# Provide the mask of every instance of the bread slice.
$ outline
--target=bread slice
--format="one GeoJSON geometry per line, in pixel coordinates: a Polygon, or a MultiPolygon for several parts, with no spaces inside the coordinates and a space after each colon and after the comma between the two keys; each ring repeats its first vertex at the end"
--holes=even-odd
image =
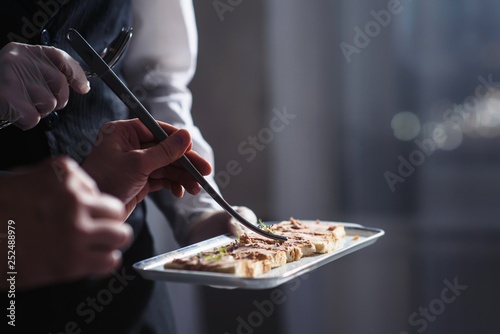
{"type": "Polygon", "coordinates": [[[297,220],[292,217],[289,221],[284,221],[278,224],[273,225],[272,229],[276,232],[286,232],[297,233],[320,236],[326,238],[335,240],[340,239],[345,237],[346,233],[343,225],[339,223],[335,224],[330,223],[326,224],[321,222],[319,219],[314,222],[305,222],[297,220]]]}
{"type": "Polygon", "coordinates": [[[235,242],[228,247],[228,252],[235,257],[235,259],[265,260],[269,261],[272,268],[283,266],[287,261],[287,255],[285,251],[275,247],[271,245],[269,246],[265,245],[263,248],[261,244],[255,243],[244,244],[240,242],[235,242]]]}
{"type": "Polygon", "coordinates": [[[291,217],[290,220],[282,222],[273,226],[273,230],[277,233],[285,236],[292,240],[308,240],[315,246],[315,253],[319,253],[321,254],[333,251],[341,247],[345,238],[346,233],[342,224],[326,224],[322,223],[318,220],[312,223],[308,223],[297,220],[291,217]]]}
{"type": "Polygon", "coordinates": [[[284,251],[286,255],[287,262],[291,262],[296,261],[305,256],[309,256],[315,254],[315,247],[313,243],[308,240],[301,238],[296,238],[290,239],[284,242],[278,242],[274,240],[264,237],[254,232],[249,232],[240,236],[240,242],[247,244],[256,244],[265,249],[276,251],[284,251]]]}
{"type": "Polygon", "coordinates": [[[270,261],[266,260],[242,259],[238,259],[231,255],[224,255],[220,257],[210,257],[211,254],[203,254],[187,258],[181,258],[168,262],[164,266],[165,269],[172,269],[191,270],[215,272],[231,274],[241,277],[254,277],[263,274],[271,269],[271,265],[270,261]]]}

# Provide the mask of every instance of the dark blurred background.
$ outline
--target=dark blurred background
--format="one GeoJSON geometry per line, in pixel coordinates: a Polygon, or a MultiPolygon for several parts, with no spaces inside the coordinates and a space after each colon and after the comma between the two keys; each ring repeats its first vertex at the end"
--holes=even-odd
{"type": "MultiPolygon", "coordinates": [[[[500,2],[492,0],[311,0],[224,0],[216,1],[194,1],[200,41],[197,73],[190,87],[194,97],[193,114],[196,122],[216,152],[215,172],[222,192],[231,204],[251,207],[264,221],[294,218],[346,221],[384,229],[387,234],[375,244],[322,267],[303,278],[276,288],[285,292],[285,301],[258,322],[256,305],[268,299],[273,290],[224,290],[168,282],[175,308],[179,333],[399,333],[500,333],[497,316],[500,311],[500,207],[500,85],[500,12],[500,2]],[[238,165],[236,173],[227,163],[238,165]],[[278,114],[282,123],[273,120],[278,114]]],[[[159,253],[178,248],[174,241],[161,237],[156,241],[159,253]]],[[[150,211],[158,234],[170,231],[153,207],[150,211]]]]}

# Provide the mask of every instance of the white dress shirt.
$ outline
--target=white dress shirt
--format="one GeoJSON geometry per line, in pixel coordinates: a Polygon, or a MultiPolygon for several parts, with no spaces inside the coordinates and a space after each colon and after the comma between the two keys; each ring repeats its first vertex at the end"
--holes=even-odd
{"type": "MultiPolygon", "coordinates": [[[[192,96],[187,86],[195,73],[197,50],[197,33],[193,5],[191,0],[132,0],[133,14],[133,36],[124,63],[124,74],[129,87],[157,120],[163,121],[180,128],[185,128],[190,132],[193,143],[193,149],[213,165],[214,159],[212,149],[193,122],[191,114],[192,96]]],[[[182,199],[175,198],[168,189],[150,194],[150,196],[172,225],[177,239],[181,244],[186,241],[187,233],[202,213],[221,209],[204,190],[200,195],[194,196],[186,193],[182,199]]],[[[216,188],[213,173],[206,178],[216,188]]]]}

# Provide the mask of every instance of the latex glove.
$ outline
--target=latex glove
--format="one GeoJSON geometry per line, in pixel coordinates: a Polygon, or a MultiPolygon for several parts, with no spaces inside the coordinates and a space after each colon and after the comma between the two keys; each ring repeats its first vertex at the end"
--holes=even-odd
{"type": "MultiPolygon", "coordinates": [[[[212,211],[202,214],[199,218],[193,225],[189,233],[188,239],[188,243],[192,244],[219,235],[230,233],[234,235],[240,235],[250,230],[243,225],[224,210],[220,210],[216,211],[212,211]]],[[[257,218],[254,212],[250,209],[244,206],[232,206],[235,210],[252,224],[257,224],[257,218]]]]}
{"type": "Polygon", "coordinates": [[[185,130],[180,130],[166,123],[158,122],[169,135],[167,139],[157,144],[153,135],[138,119],[106,123],[101,129],[92,151],[84,162],[82,166],[96,181],[101,191],[114,195],[125,203],[127,214],[130,214],[137,204],[143,200],[148,193],[165,188],[170,189],[175,196],[182,197],[185,190],[194,195],[200,193],[201,187],[195,180],[177,161],[184,153],[203,176],[211,173],[211,167],[209,163],[195,152],[191,150],[192,144],[190,134],[185,130]]]}
{"type": "Polygon", "coordinates": [[[0,242],[2,253],[6,257],[1,266],[0,289],[5,289],[7,283],[5,274],[9,271],[17,271],[16,287],[22,289],[74,280],[93,275],[103,275],[109,273],[121,264],[121,255],[120,250],[132,240],[132,228],[127,224],[123,224],[124,214],[123,204],[116,198],[100,193],[95,183],[74,161],[67,158],[57,158],[48,160],[31,169],[1,177],[0,196],[0,232],[2,236],[0,242]],[[8,270],[7,254],[15,254],[15,270],[8,270]],[[8,234],[14,232],[15,248],[8,249],[8,234]],[[9,220],[14,228],[10,233],[8,229],[9,220]]]}
{"type": "Polygon", "coordinates": [[[17,43],[11,42],[0,49],[0,120],[6,120],[24,130],[34,127],[41,119],[55,110],[60,110],[66,106],[69,96],[69,85],[77,92],[82,94],[87,93],[90,89],[89,83],[80,64],[65,52],[53,47],[17,43]]]}

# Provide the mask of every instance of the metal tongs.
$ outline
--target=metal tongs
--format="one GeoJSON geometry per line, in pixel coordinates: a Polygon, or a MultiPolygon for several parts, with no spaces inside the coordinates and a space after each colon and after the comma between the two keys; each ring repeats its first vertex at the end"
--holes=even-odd
{"type": "MultiPolygon", "coordinates": [[[[107,85],[130,109],[139,119],[152,133],[159,142],[167,138],[167,134],[137,98],[120,79],[85,39],[74,29],[69,29],[66,35],[66,39],[70,45],[80,56],[90,68],[93,73],[104,81],[107,85]]],[[[205,190],[221,207],[242,224],[253,231],[269,238],[282,241],[287,241],[286,237],[271,233],[251,223],[244,218],[229,205],[224,199],[207,181],[184,154],[179,160],[180,164],[186,169],[205,190]]]]}

